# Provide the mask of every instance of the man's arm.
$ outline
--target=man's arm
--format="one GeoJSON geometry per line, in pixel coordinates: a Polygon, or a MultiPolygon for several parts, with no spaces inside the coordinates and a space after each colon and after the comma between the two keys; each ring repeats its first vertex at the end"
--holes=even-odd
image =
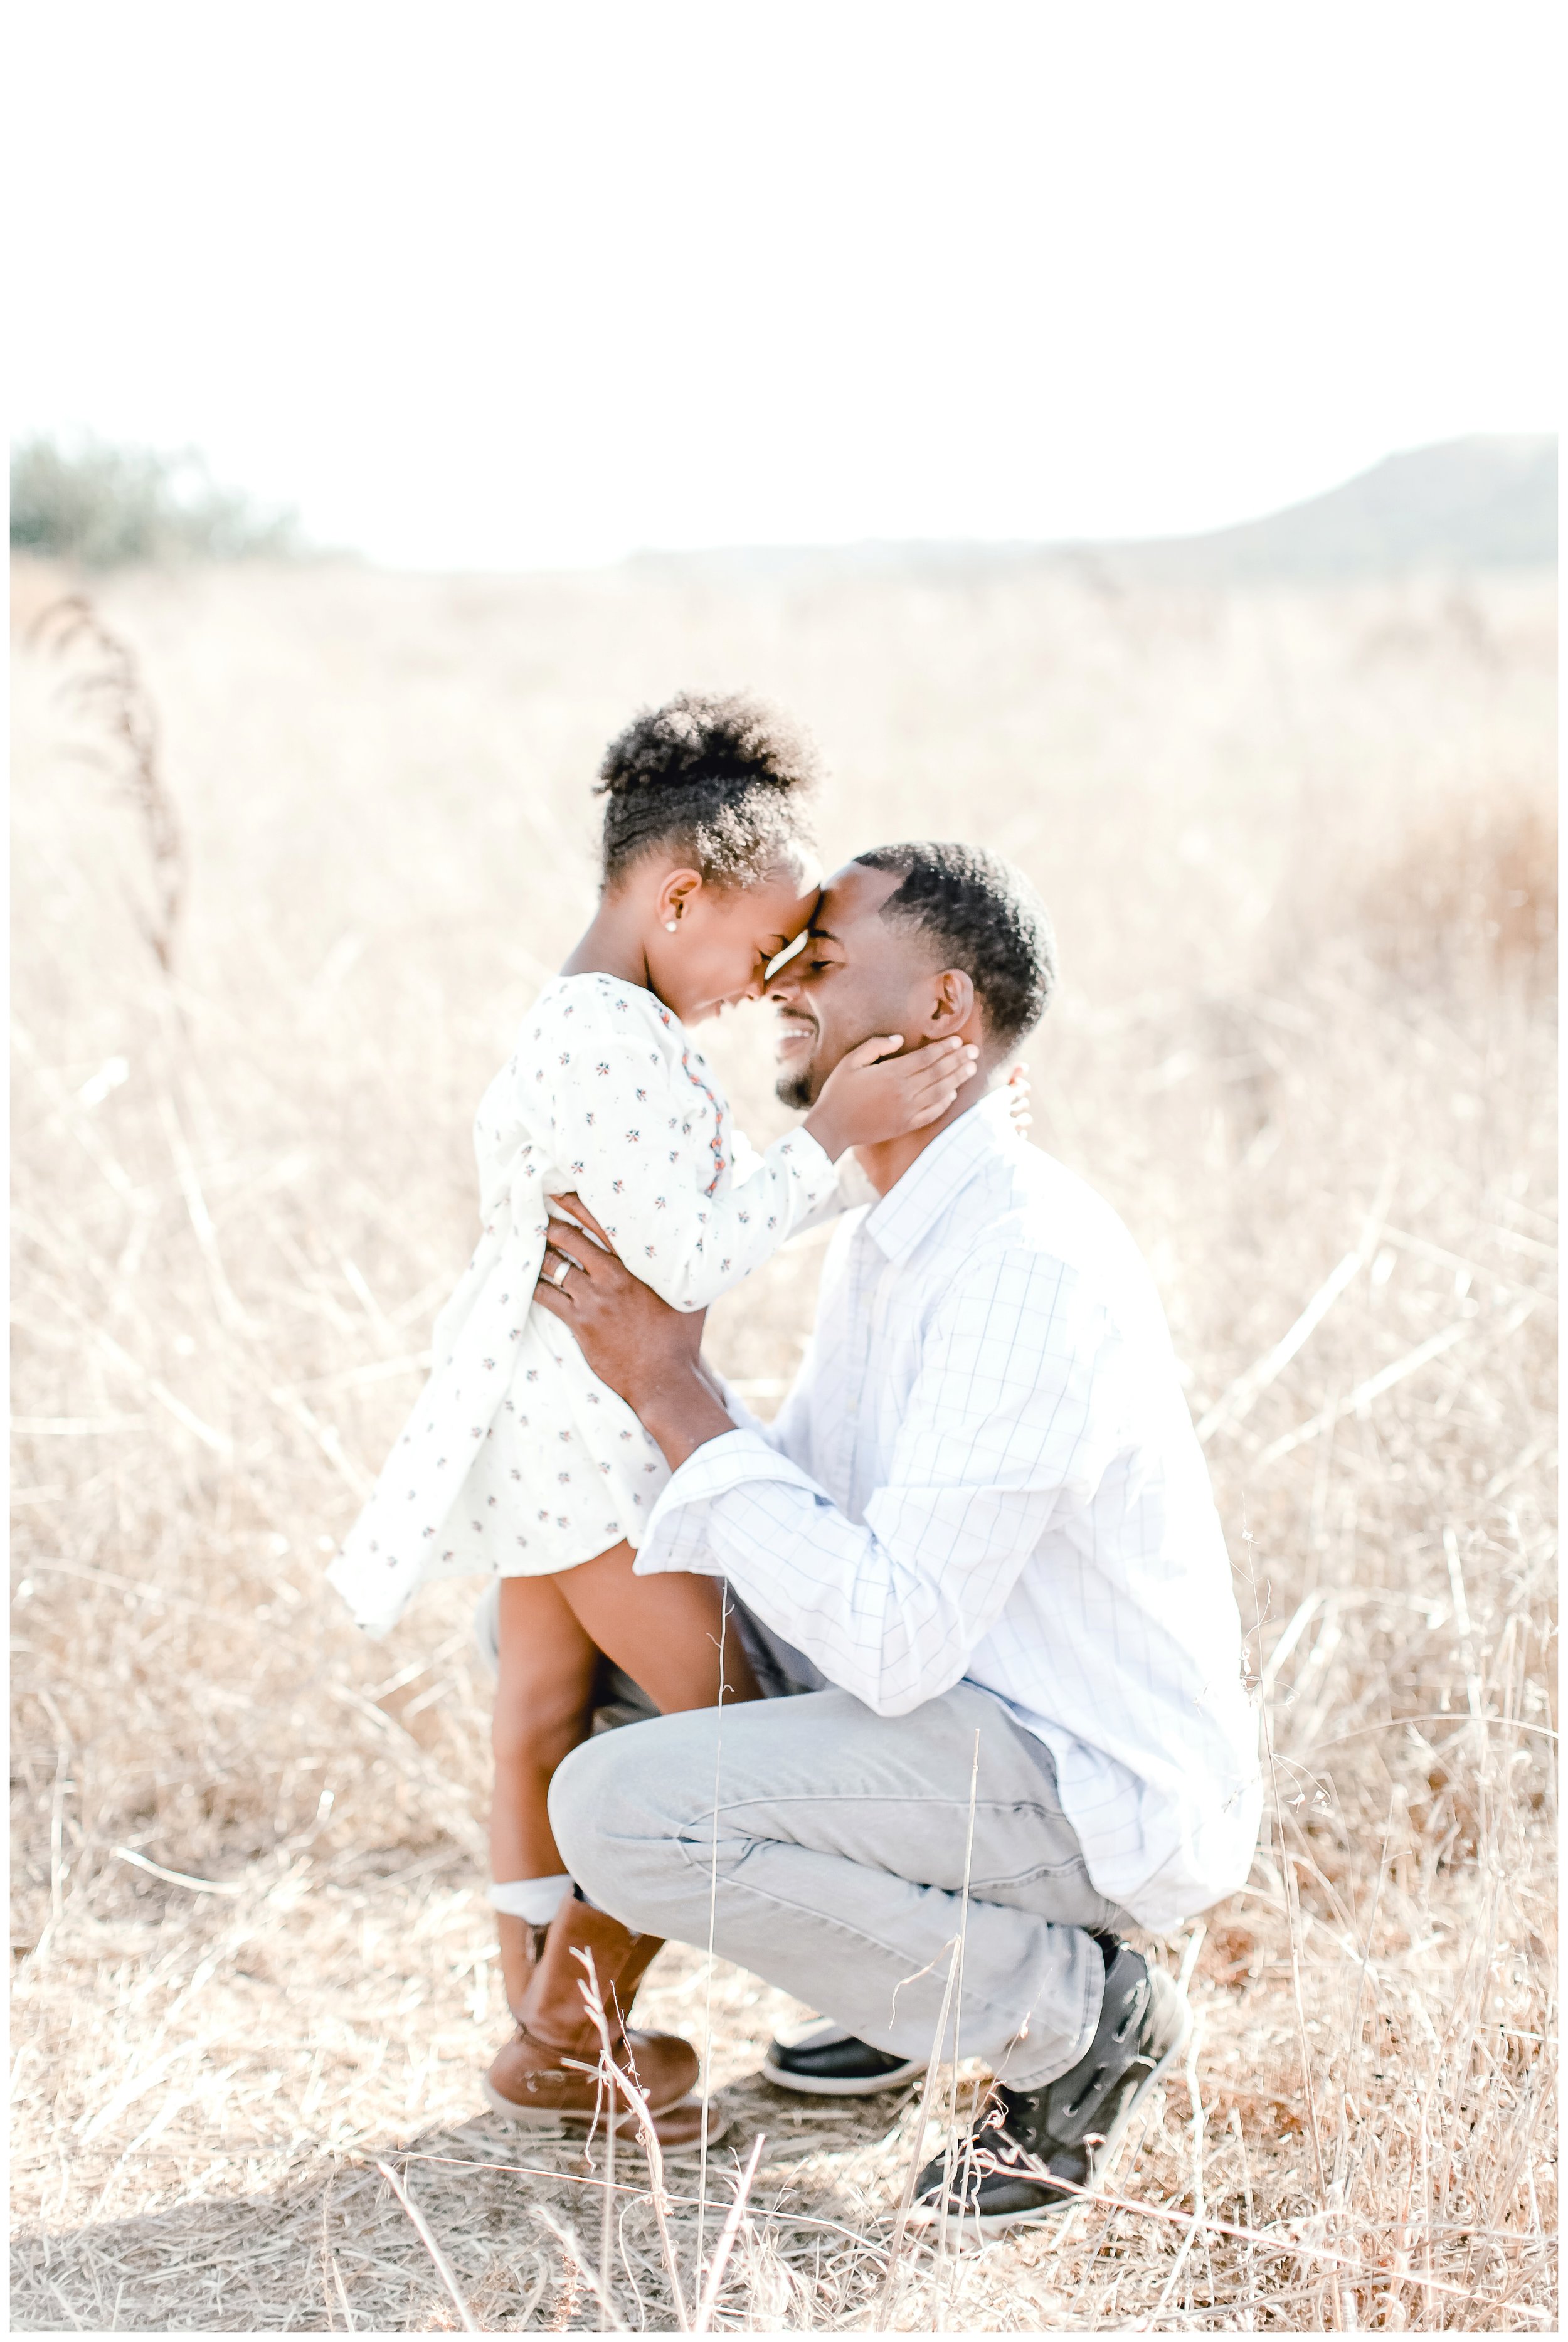
{"type": "Polygon", "coordinates": [[[754,1433],[738,1432],[675,1354],[669,1335],[630,1296],[624,1316],[611,1296],[614,1280],[590,1265],[571,1322],[594,1368],[637,1410],[677,1468],[652,1516],[638,1562],[641,1571],[684,1568],[724,1575],[750,1606],[838,1683],[881,1714],[904,1713],[953,1686],[1000,1612],[1025,1561],[1062,1503],[1087,1501],[1107,1462],[1114,1344],[1098,1306],[1088,1303],[1062,1264],[1027,1253],[1002,1253],[978,1264],[949,1291],[929,1331],[887,1478],[855,1524],[807,1476],[754,1433]]]}
{"type": "Polygon", "coordinates": [[[575,1195],[551,1199],[562,1203],[599,1241],[592,1241],[566,1221],[550,1219],[544,1263],[534,1299],[570,1327],[597,1376],[630,1403],[674,1469],[702,1445],[735,1429],[699,1351],[706,1312],[678,1312],[626,1269],[615,1255],[606,1232],[575,1195]]]}

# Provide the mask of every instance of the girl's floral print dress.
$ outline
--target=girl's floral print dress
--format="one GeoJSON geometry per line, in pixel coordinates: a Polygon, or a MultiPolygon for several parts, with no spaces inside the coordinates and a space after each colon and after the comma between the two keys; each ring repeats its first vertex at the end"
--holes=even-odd
{"type": "Polygon", "coordinates": [[[647,990],[596,974],[553,980],[526,1020],[516,1053],[485,1094],[474,1126],[484,1232],[468,1269],[435,1323],[432,1376],[328,1577],[371,1633],[385,1633],[428,1579],[465,1574],[535,1575],[568,1569],[624,1539],[635,1546],[669,1470],[632,1410],[593,1375],[564,1324],[531,1303],[544,1256],[549,1195],[575,1191],[609,1233],[625,1264],[674,1307],[698,1310],[735,1284],[837,1196],[834,1165],[803,1129],[757,1155],[737,1131],[712,1074],[674,1016],[647,990]]]}

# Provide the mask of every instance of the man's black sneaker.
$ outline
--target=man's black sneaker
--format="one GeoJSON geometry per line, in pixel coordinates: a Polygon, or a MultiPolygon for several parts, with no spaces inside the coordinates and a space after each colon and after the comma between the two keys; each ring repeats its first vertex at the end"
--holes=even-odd
{"type": "Polygon", "coordinates": [[[924,2073],[926,2060],[904,2058],[877,2049],[854,2037],[829,2018],[819,2018],[793,2043],[772,2041],[761,2069],[765,2078],[781,2087],[806,2095],[841,2097],[868,2095],[899,2087],[924,2073]]]}
{"type": "Polygon", "coordinates": [[[915,2204],[924,2221],[934,2224],[945,2214],[959,2228],[991,2235],[1067,2208],[1076,2198],[1053,2178],[1089,2190],[1112,2157],[1137,2105],[1189,2043],[1193,2020],[1188,2002],[1170,1977],[1124,1943],[1100,1937],[1105,1976],[1101,2016],[1089,2051],[1069,2072],[1037,2090],[1019,2091],[997,2084],[967,2137],[953,2152],[951,2171],[941,2155],[927,2165],[917,2180],[915,2204]]]}

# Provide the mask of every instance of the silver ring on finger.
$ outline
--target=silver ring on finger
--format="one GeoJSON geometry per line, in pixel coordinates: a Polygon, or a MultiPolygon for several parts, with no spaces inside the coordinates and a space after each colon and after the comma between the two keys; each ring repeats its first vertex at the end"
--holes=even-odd
{"type": "Polygon", "coordinates": [[[563,1287],[571,1270],[576,1265],[571,1258],[563,1256],[551,1279],[556,1289],[563,1287]]]}

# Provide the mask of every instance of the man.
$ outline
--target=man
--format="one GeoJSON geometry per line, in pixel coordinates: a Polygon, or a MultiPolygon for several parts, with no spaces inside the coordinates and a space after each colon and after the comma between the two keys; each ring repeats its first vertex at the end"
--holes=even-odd
{"type": "Polygon", "coordinates": [[[905,1049],[952,1035],[977,1045],[978,1070],[939,1123],[859,1156],[879,1202],[844,1216],[826,1260],[813,1351],[772,1427],[744,1420],[700,1365],[700,1326],[673,1311],[574,1227],[557,1220],[540,1301],[569,1323],[595,1372],[634,1407],[674,1467],[638,1556],[638,1571],[695,1569],[725,1577],[794,1696],[655,1719],[602,1735],[565,1758],[549,1798],[556,1841],[587,1897],[631,1927],[704,1944],[747,1967],[832,2016],[803,2046],[773,2047],[765,2070],[786,2087],[869,2092],[918,2072],[932,2052],[956,1942],[963,1977],[941,2054],[985,2057],[997,2081],[965,2154],[924,2174],[921,2192],[992,2229],[1038,2217],[1094,2180],[1137,2100],[1189,2037],[1191,2014],[1166,1973],[1120,1939],[1130,1920],[1163,1931],[1243,1884],[1260,1817],[1255,1723],[1242,1685],[1239,1624],[1222,1536],[1157,1296],[1127,1231],[1090,1188],[1014,1132],[998,1086],[1054,982],[1051,935],[1038,898],[1006,865],[958,846],[908,845],[865,854],[829,882],[804,949],[775,980],[785,1101],[807,1106],[840,1056],[871,1033],[897,1033],[905,1049]]]}

